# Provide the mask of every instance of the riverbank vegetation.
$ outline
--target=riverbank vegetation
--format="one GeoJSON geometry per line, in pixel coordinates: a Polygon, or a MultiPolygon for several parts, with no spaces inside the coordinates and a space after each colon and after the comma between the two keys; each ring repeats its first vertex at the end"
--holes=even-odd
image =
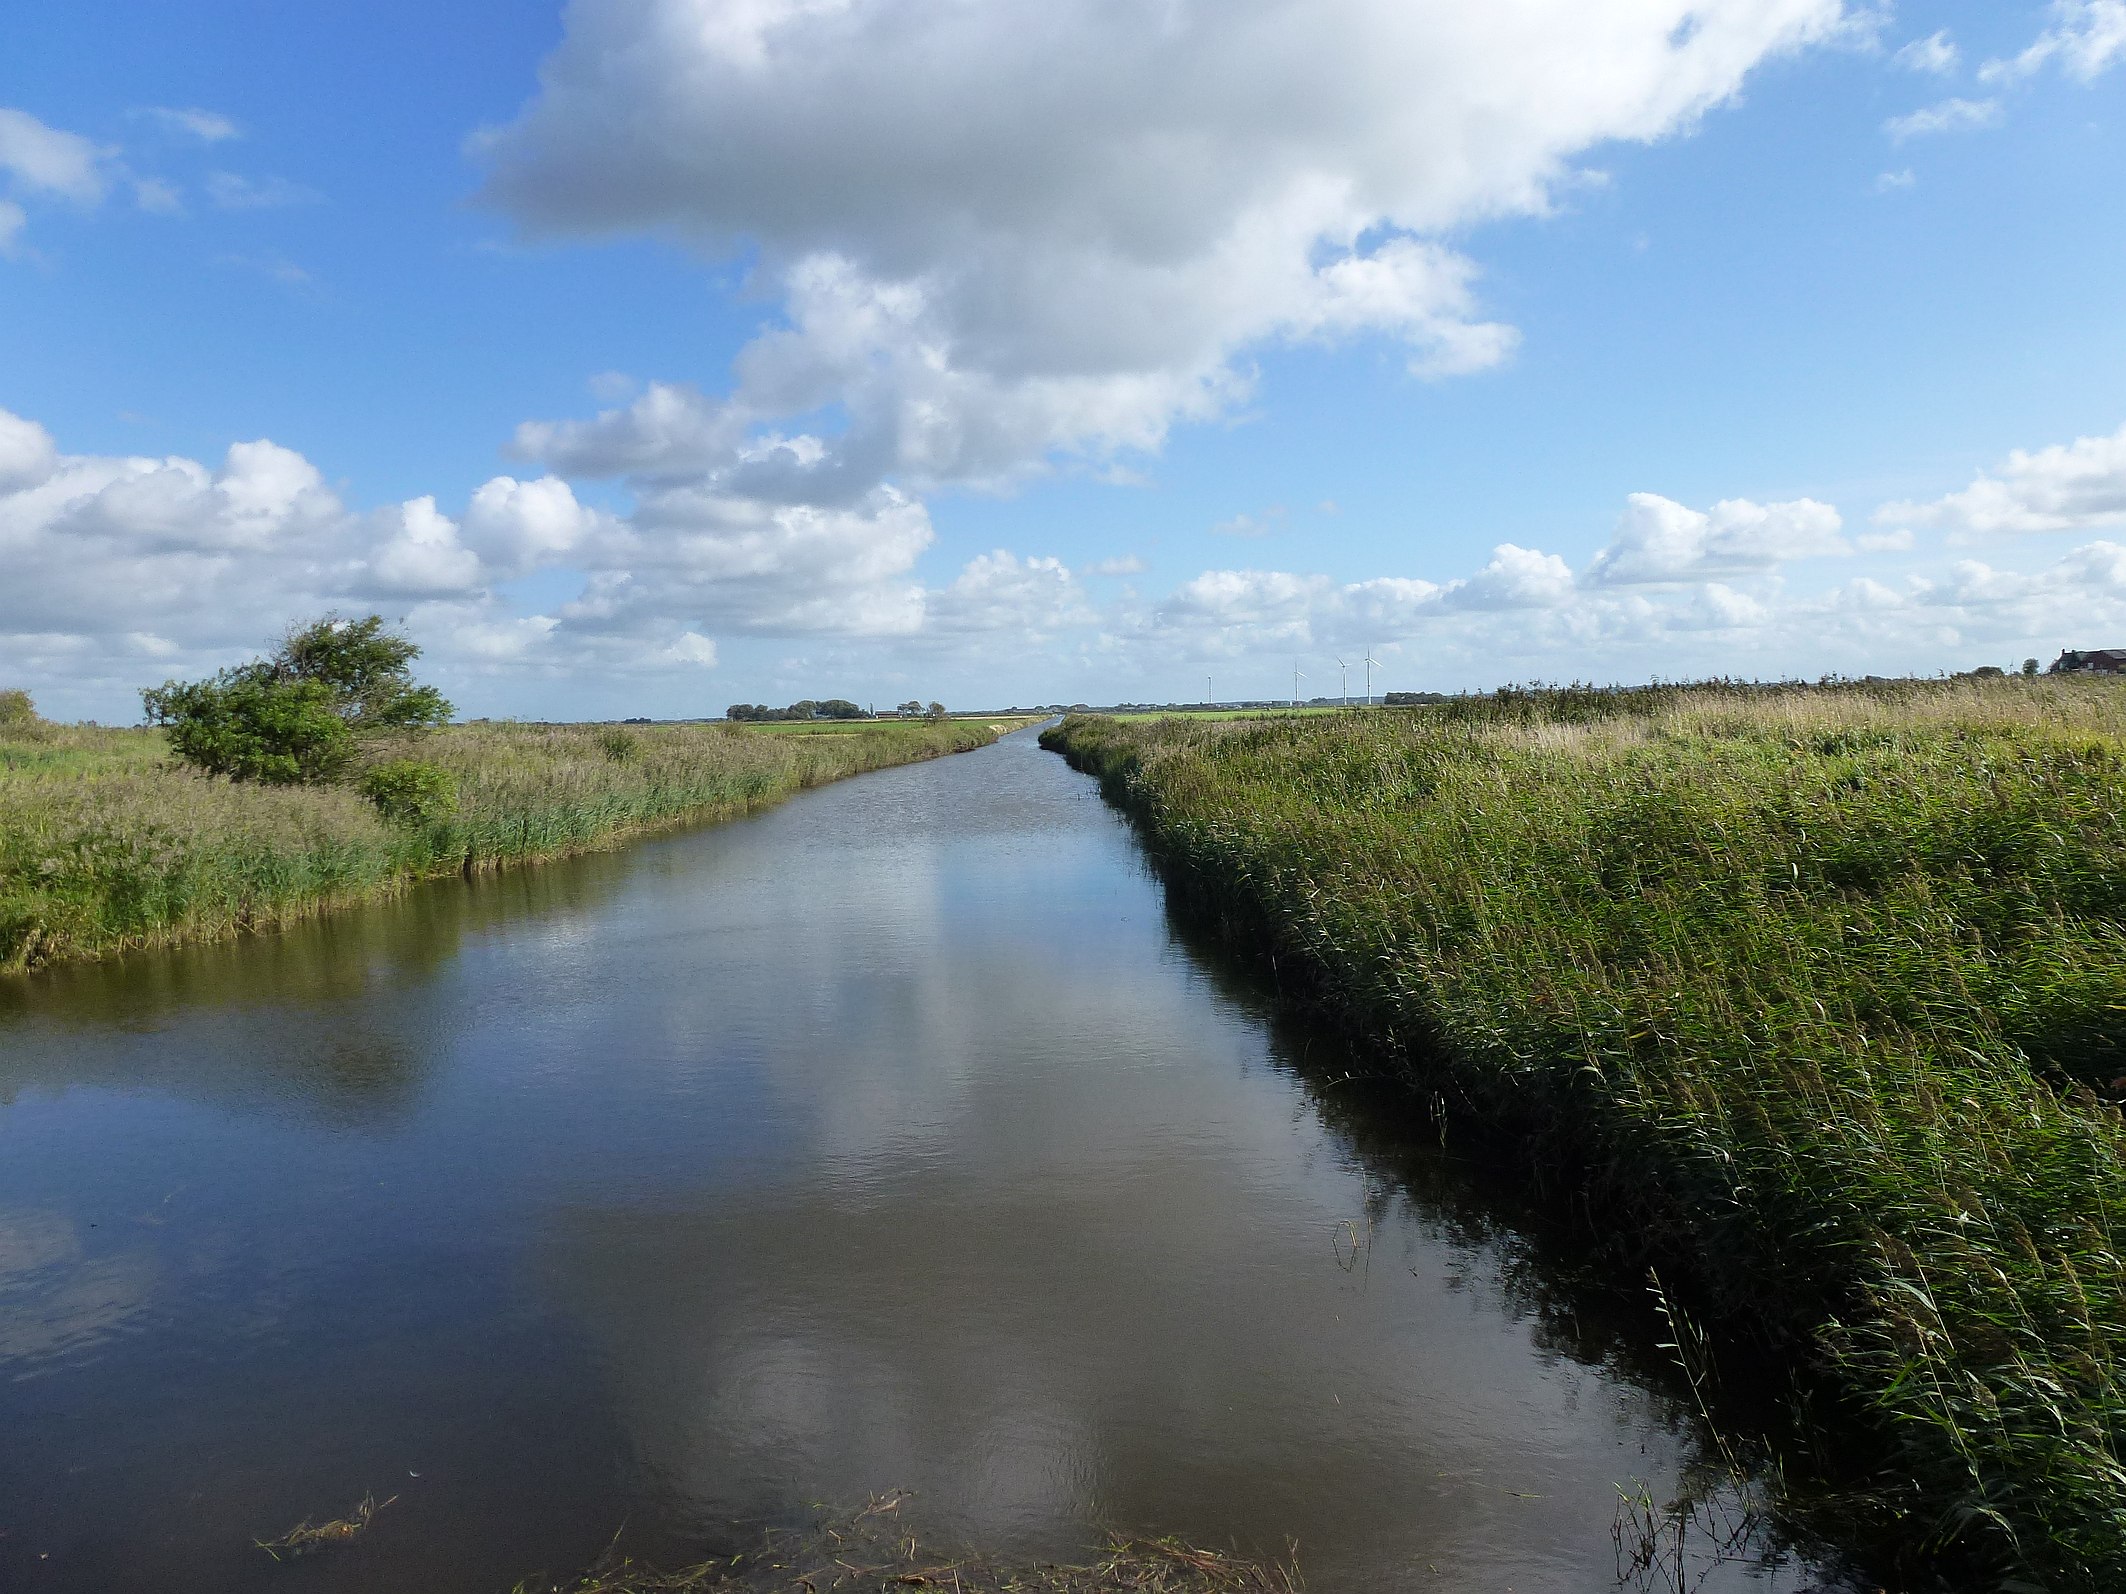
{"type": "Polygon", "coordinates": [[[1467,1121],[1499,1127],[1621,1260],[1681,1281],[1739,1354],[1794,1368],[1820,1425],[1816,1472],[1838,1479],[1848,1532],[1901,1577],[1937,1556],[1960,1586],[2091,1591],[2126,1587],[2126,1285],[2126,1134],[2115,1102],[2126,1075],[2126,691],[2103,681],[2009,679],[1816,687],[1511,692],[1413,709],[1231,722],[1071,718],[1044,736],[1133,814],[1178,890],[1467,1121]]]}
{"type": "Polygon", "coordinates": [[[1078,1563],[1015,1561],[919,1539],[899,1514],[906,1495],[882,1496],[861,1511],[825,1516],[807,1531],[771,1531],[757,1550],[664,1573],[610,1551],[598,1567],[564,1583],[533,1579],[518,1584],[515,1594],[828,1594],[883,1594],[906,1588],[952,1589],[955,1594],[1096,1594],[1096,1590],[1135,1594],[1300,1594],[1303,1587],[1295,1563],[1257,1560],[1168,1538],[1140,1539],[1115,1534],[1078,1563]]]}
{"type": "Polygon", "coordinates": [[[282,785],[225,779],[178,764],[163,730],[61,726],[38,719],[24,699],[20,713],[0,712],[0,970],[20,971],[57,960],[258,928],[399,888],[414,880],[605,846],[649,826],[731,817],[840,777],[985,745],[997,734],[986,722],[867,723],[843,736],[774,737],[739,725],[533,725],[499,722],[438,728],[419,737],[417,759],[381,759],[352,784],[282,785]]]}

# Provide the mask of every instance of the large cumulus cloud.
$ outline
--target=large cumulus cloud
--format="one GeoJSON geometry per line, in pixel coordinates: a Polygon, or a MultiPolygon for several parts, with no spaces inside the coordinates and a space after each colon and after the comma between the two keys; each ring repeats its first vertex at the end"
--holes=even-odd
{"type": "Polygon", "coordinates": [[[1059,451],[1155,448],[1175,420],[1216,413],[1247,385],[1235,357],[1263,340],[1388,336],[1427,374],[1475,370],[1506,357],[1515,334],[1481,316],[1471,262],[1443,241],[1451,230],[1490,216],[1541,211],[1582,154],[1608,141],[1659,139],[1729,97],[1765,57],[1827,37],[1844,23],[1842,0],[1501,0],[1481,6],[1454,0],[1059,0],[1037,7],[911,0],[577,0],[536,95],[517,118],[473,141],[488,170],[485,197],[536,236],[664,232],[719,257],[747,254],[785,319],[746,350],[725,398],[665,389],[589,425],[528,429],[523,449],[561,469],[655,472],[730,467],[753,425],[835,406],[842,428],[786,490],[854,494],[889,476],[906,485],[1008,479],[1059,451]]]}

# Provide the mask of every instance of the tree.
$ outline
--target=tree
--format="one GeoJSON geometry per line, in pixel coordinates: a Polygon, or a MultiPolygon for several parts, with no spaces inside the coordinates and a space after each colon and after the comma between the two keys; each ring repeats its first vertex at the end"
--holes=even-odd
{"type": "Polygon", "coordinates": [[[142,691],[147,719],[166,728],[173,751],[185,761],[209,773],[268,784],[317,783],[341,778],[352,768],[364,747],[380,738],[415,731],[447,721],[452,707],[434,688],[415,684],[409,667],[420,651],[416,644],[387,630],[380,615],[351,621],[332,615],[289,632],[273,656],[223,670],[207,682],[174,682],[142,691]]]}
{"type": "Polygon", "coordinates": [[[2022,662],[2021,673],[2025,676],[2036,676],[2039,672],[2039,660],[2035,658],[2027,658],[2022,662]]]}
{"type": "Polygon", "coordinates": [[[922,715],[924,711],[924,706],[920,700],[911,699],[897,705],[896,710],[900,714],[911,717],[916,717],[922,715]]]}
{"type": "Polygon", "coordinates": [[[934,721],[941,721],[947,718],[947,712],[943,704],[937,701],[932,701],[927,708],[927,717],[934,721]]]}

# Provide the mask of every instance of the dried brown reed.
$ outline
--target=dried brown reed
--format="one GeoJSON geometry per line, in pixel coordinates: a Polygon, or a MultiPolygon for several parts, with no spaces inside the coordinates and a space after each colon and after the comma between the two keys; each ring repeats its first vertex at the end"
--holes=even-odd
{"type": "Polygon", "coordinates": [[[1303,1586],[1294,1560],[1266,1561],[1192,1545],[1177,1539],[1110,1536],[1080,1562],[1009,1561],[967,1550],[922,1543],[903,1521],[904,1493],[878,1497],[861,1510],[824,1519],[810,1530],[771,1532],[757,1551],[667,1572],[642,1566],[610,1551],[597,1567],[568,1582],[527,1581],[517,1586],[516,1594],[880,1594],[923,1587],[958,1594],[1096,1594],[1100,1591],[1131,1591],[1135,1594],[1301,1594],[1303,1586]]]}

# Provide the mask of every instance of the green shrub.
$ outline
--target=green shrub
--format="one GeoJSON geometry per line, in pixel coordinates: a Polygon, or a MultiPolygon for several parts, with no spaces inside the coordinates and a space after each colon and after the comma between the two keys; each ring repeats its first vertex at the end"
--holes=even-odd
{"type": "Polygon", "coordinates": [[[0,737],[43,741],[53,729],[37,713],[29,693],[20,689],[0,689],[0,737]]]}
{"type": "Polygon", "coordinates": [[[168,729],[171,749],[184,761],[208,773],[267,784],[313,784],[341,779],[354,764],[363,743],[447,721],[452,708],[434,688],[413,684],[409,666],[420,650],[414,643],[385,631],[382,617],[372,615],[353,622],[331,616],[287,634],[274,656],[222,671],[210,680],[190,683],[171,681],[142,693],[147,719],[168,729]]]}
{"type": "Polygon", "coordinates": [[[612,728],[601,732],[598,737],[598,745],[606,757],[615,762],[625,762],[633,758],[639,750],[639,743],[634,735],[624,729],[612,728]]]}
{"type": "Polygon", "coordinates": [[[379,763],[362,774],[356,788],[372,803],[383,818],[395,824],[420,825],[452,817],[458,810],[457,781],[449,771],[425,762],[402,758],[379,763]]]}
{"type": "Polygon", "coordinates": [[[171,682],[143,694],[149,719],[166,727],[172,752],[203,772],[267,784],[312,784],[336,779],[348,769],[357,750],[353,731],[335,710],[334,693],[320,682],[248,678],[235,671],[212,680],[193,683],[171,682]]]}

